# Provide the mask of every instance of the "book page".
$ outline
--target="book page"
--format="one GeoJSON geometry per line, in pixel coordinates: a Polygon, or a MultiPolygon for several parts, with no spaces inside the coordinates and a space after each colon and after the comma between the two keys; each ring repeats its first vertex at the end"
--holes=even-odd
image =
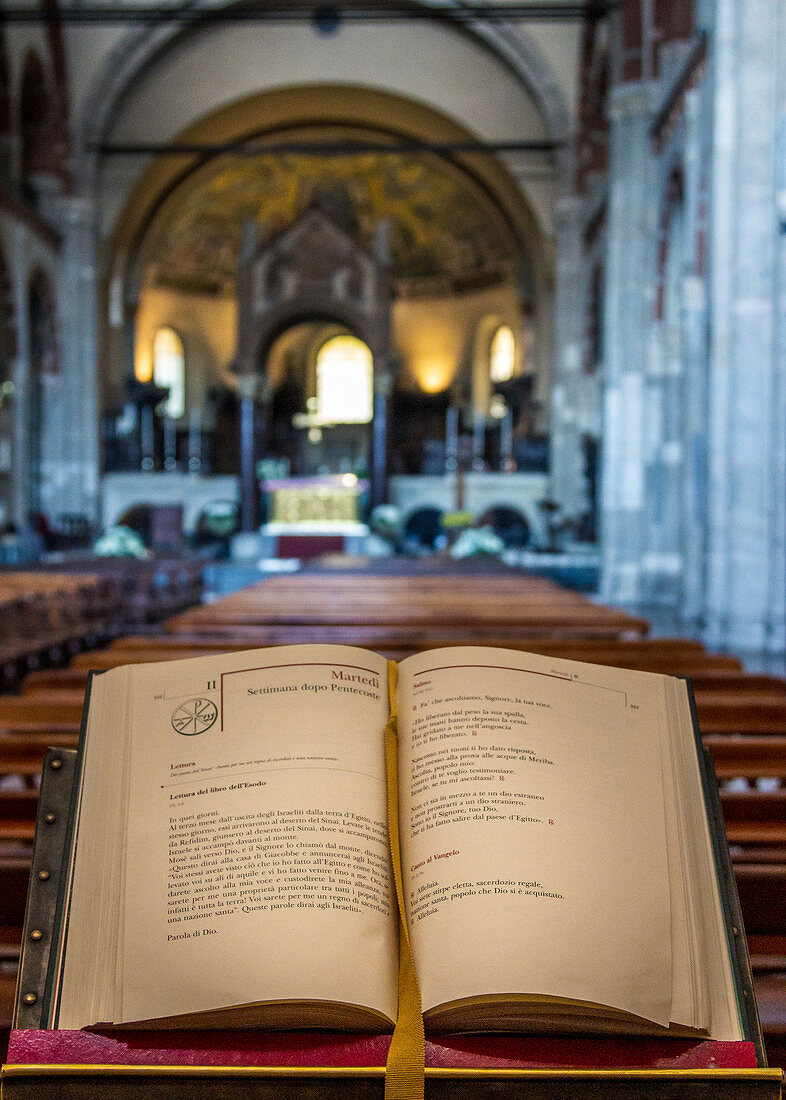
{"type": "Polygon", "coordinates": [[[432,650],[401,662],[399,682],[401,837],[405,898],[425,1010],[462,998],[499,994],[530,994],[597,1002],[668,1025],[671,1003],[670,893],[656,696],[638,676],[525,653],[483,648],[432,650]]]}
{"type": "Polygon", "coordinates": [[[131,741],[124,885],[125,909],[118,962],[119,1022],[200,1012],[232,1005],[279,1000],[328,1000],[362,1005],[396,1019],[397,920],[389,873],[383,731],[388,717],[386,662],[372,653],[350,648],[313,646],[255,651],[127,668],[131,741]]]}

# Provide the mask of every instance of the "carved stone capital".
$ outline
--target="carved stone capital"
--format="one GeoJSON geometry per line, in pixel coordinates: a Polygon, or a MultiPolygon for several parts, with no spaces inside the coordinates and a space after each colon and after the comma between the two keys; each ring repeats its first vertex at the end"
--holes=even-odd
{"type": "Polygon", "coordinates": [[[238,397],[242,400],[249,399],[267,404],[271,397],[271,393],[266,379],[256,374],[242,374],[237,377],[236,390],[238,397]]]}

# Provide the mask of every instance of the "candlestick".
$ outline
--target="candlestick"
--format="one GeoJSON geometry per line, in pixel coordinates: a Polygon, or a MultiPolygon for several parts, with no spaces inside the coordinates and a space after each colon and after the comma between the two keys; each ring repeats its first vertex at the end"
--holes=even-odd
{"type": "Polygon", "coordinates": [[[164,469],[167,471],[172,471],[176,469],[176,426],[173,418],[168,416],[164,418],[164,469]]]}
{"type": "Polygon", "coordinates": [[[451,406],[447,409],[446,418],[446,436],[445,459],[445,467],[446,471],[453,471],[457,468],[458,452],[458,410],[455,406],[451,406]]]}
{"type": "Polygon", "coordinates": [[[202,444],[201,431],[201,419],[202,413],[201,408],[197,407],[191,409],[189,415],[188,456],[188,469],[192,472],[198,472],[201,468],[201,448],[202,444]]]}
{"type": "Polygon", "coordinates": [[[140,426],[141,466],[143,471],[152,471],[154,467],[154,438],[153,411],[150,406],[146,406],[141,409],[140,426]]]}
{"type": "Polygon", "coordinates": [[[485,431],[485,417],[480,410],[475,409],[473,416],[472,449],[473,459],[472,464],[473,470],[480,471],[484,469],[485,431]]]}
{"type": "Polygon", "coordinates": [[[513,467],[513,419],[512,412],[509,408],[501,422],[500,437],[501,465],[503,470],[511,470],[513,467]]]}

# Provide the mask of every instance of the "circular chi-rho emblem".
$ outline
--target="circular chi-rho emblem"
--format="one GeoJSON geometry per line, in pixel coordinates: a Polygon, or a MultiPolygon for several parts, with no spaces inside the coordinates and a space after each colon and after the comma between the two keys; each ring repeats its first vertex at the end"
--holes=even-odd
{"type": "Polygon", "coordinates": [[[216,720],[218,713],[216,705],[209,699],[201,697],[195,697],[179,705],[173,712],[171,718],[171,723],[175,731],[183,735],[192,736],[204,732],[212,726],[216,720]]]}

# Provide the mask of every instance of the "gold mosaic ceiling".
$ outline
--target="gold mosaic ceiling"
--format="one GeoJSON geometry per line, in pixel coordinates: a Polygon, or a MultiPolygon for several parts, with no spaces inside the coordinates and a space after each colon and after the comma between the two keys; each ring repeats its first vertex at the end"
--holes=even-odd
{"type": "Polygon", "coordinates": [[[452,292],[468,287],[497,284],[512,279],[515,269],[515,245],[500,212],[480,188],[456,168],[427,153],[358,153],[322,156],[302,152],[218,157],[189,176],[166,200],[146,234],[141,256],[145,282],[216,293],[233,293],[242,226],[248,220],[256,220],[263,239],[290,225],[309,204],[318,203],[341,226],[371,248],[376,225],[385,218],[390,221],[393,270],[399,296],[452,292]]]}

